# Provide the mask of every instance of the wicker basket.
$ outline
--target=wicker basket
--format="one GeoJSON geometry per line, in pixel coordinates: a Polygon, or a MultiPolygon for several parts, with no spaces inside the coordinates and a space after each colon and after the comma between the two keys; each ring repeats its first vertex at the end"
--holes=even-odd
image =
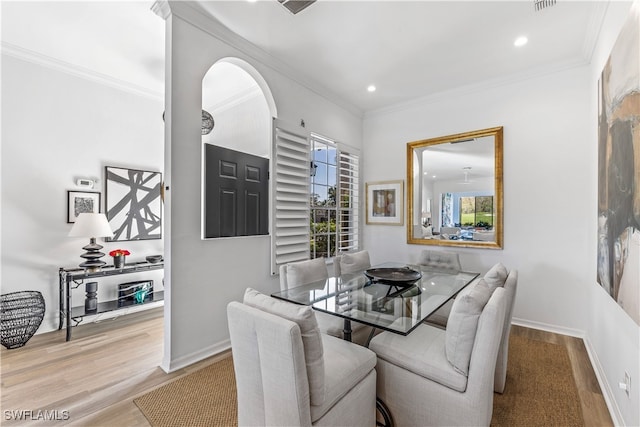
{"type": "Polygon", "coordinates": [[[43,319],[45,311],[45,302],[41,293],[37,291],[20,291],[1,295],[0,306],[1,315],[0,322],[0,326],[1,344],[8,349],[18,348],[24,346],[35,333],[39,327],[43,319]]]}

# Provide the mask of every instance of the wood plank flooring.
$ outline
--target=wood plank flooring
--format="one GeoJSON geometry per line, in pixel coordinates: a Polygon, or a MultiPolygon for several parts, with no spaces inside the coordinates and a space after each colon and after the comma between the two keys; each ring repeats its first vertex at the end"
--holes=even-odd
{"type": "MultiPolygon", "coordinates": [[[[2,347],[0,355],[2,424],[7,426],[16,425],[126,426],[149,426],[147,420],[133,403],[133,398],[230,355],[229,351],[167,375],[159,367],[163,354],[163,308],[158,308],[94,324],[89,324],[74,328],[72,341],[65,342],[65,330],[34,336],[24,348],[9,350],[2,347]],[[14,420],[20,411],[32,411],[27,420],[14,420]],[[44,422],[42,417],[59,418],[44,422]]],[[[586,426],[609,426],[613,425],[582,340],[575,338],[514,326],[511,333],[534,339],[565,345],[568,350],[580,396],[586,426]]]]}

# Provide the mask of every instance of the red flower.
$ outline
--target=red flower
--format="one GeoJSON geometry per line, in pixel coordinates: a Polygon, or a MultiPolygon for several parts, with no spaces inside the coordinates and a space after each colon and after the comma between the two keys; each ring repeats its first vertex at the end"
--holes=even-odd
{"type": "Polygon", "coordinates": [[[113,249],[110,253],[109,251],[109,255],[113,257],[118,256],[125,256],[130,255],[130,252],[128,250],[124,249],[118,249],[114,250],[113,249]]]}

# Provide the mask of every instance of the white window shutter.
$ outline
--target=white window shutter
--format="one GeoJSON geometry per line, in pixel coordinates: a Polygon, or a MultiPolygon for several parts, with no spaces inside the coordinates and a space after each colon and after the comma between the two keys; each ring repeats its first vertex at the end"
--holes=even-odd
{"type": "Polygon", "coordinates": [[[274,118],[273,129],[273,165],[272,192],[273,196],[272,211],[272,227],[271,238],[272,242],[271,261],[272,274],[278,274],[279,266],[287,263],[309,259],[310,219],[309,190],[309,167],[310,163],[309,146],[309,134],[303,130],[291,130],[294,127],[274,118]]]}
{"type": "Polygon", "coordinates": [[[343,146],[339,146],[338,177],[338,224],[339,228],[338,239],[338,252],[356,251],[360,249],[359,235],[360,223],[360,205],[359,200],[360,196],[359,157],[356,153],[343,146]]]}

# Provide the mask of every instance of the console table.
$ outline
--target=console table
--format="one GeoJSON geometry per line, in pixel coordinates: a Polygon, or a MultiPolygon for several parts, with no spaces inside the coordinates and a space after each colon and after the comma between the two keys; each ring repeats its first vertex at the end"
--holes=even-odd
{"type": "Polygon", "coordinates": [[[121,268],[116,268],[112,265],[103,266],[99,271],[87,271],[81,268],[59,268],[59,331],[66,323],[66,341],[71,340],[71,328],[80,324],[85,316],[89,316],[107,312],[113,311],[164,300],[164,291],[154,291],[151,298],[141,303],[137,303],[133,301],[125,301],[113,300],[98,302],[96,310],[85,311],[84,300],[83,305],[74,307],[72,304],[71,290],[77,288],[84,283],[85,279],[98,279],[104,277],[128,274],[163,269],[164,263],[135,262],[128,264],[121,268]],[[72,319],[75,324],[72,326],[72,319]],[[73,282],[76,286],[71,286],[73,282]]]}

